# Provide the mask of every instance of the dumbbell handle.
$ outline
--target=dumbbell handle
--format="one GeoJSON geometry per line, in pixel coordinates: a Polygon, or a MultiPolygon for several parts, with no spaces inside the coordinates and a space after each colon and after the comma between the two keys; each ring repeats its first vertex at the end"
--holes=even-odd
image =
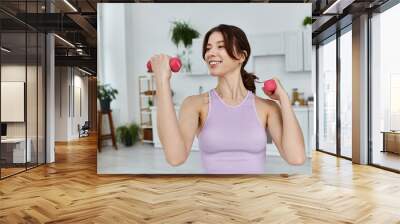
{"type": "MultiPolygon", "coordinates": [[[[172,57],[171,59],[170,57],[169,63],[171,70],[171,71],[175,72],[179,72],[180,69],[182,65],[181,60],[177,57],[172,57]]],[[[150,59],[147,63],[147,66],[148,72],[152,72],[151,60],[150,62],[150,59]]]]}

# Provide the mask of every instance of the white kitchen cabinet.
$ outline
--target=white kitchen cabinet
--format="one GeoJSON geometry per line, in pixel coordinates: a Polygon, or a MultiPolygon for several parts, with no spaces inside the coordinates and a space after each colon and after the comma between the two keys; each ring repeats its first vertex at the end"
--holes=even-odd
{"type": "Polygon", "coordinates": [[[303,70],[306,71],[311,71],[311,67],[312,51],[312,37],[311,26],[307,26],[303,31],[303,70]]]}
{"type": "Polygon", "coordinates": [[[272,33],[268,34],[262,34],[249,36],[249,40],[252,52],[251,54],[254,56],[275,55],[283,55],[284,53],[284,38],[283,33],[272,33]]]}
{"type": "MultiPolygon", "coordinates": [[[[153,133],[153,141],[154,147],[158,148],[162,148],[162,146],[158,135],[157,124],[157,109],[154,105],[152,108],[151,106],[151,113],[152,121],[153,129],[152,127],[153,133]]],[[[195,151],[199,150],[198,144],[198,140],[196,136],[195,135],[194,141],[192,145],[192,150],[196,150],[195,151]]],[[[179,113],[180,107],[176,105],[175,108],[176,113],[177,115],[178,120],[179,118],[179,113]]]]}
{"type": "Polygon", "coordinates": [[[308,112],[310,112],[306,109],[302,110],[302,109],[296,111],[296,116],[300,126],[303,133],[304,141],[305,145],[306,155],[310,154],[308,152],[309,133],[308,112]]]}
{"type": "Polygon", "coordinates": [[[303,71],[303,41],[302,32],[298,31],[292,31],[288,32],[285,32],[285,63],[286,71],[291,72],[296,72],[303,71]]]}
{"type": "Polygon", "coordinates": [[[194,38],[192,42],[192,53],[190,58],[191,64],[191,73],[185,73],[185,75],[208,75],[208,68],[205,62],[202,57],[202,49],[203,39],[201,38],[194,38]]]}
{"type": "Polygon", "coordinates": [[[316,133],[314,119],[314,110],[313,106],[310,106],[309,112],[308,115],[308,119],[309,123],[308,128],[309,128],[308,132],[309,132],[308,152],[309,157],[311,157],[313,152],[316,148],[315,144],[316,137],[316,133]]]}
{"type": "Polygon", "coordinates": [[[282,33],[269,33],[265,34],[249,35],[248,38],[251,48],[251,56],[248,61],[245,67],[246,71],[251,72],[255,72],[254,70],[255,64],[254,66],[255,58],[256,57],[258,57],[274,55],[284,55],[284,34],[282,33]]]}
{"type": "MultiPolygon", "coordinates": [[[[310,125],[313,125],[313,109],[310,107],[298,106],[300,107],[293,107],[293,109],[298,120],[301,129],[302,129],[305,145],[305,152],[307,157],[311,158],[312,154],[313,144],[313,127],[310,127],[310,125]],[[312,121],[310,123],[310,119],[311,117],[312,121]]],[[[271,155],[278,156],[280,155],[278,150],[276,146],[272,143],[270,143],[266,145],[267,155],[271,155]]]]}

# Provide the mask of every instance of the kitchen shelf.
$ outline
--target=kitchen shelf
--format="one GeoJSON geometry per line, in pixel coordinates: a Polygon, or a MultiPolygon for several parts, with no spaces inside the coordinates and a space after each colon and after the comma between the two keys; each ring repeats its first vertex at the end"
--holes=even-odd
{"type": "Polygon", "coordinates": [[[153,143],[153,137],[151,133],[153,128],[152,124],[151,111],[150,106],[148,102],[150,100],[152,101],[154,106],[155,94],[156,94],[154,80],[152,76],[141,75],[143,76],[139,76],[139,92],[140,98],[139,96],[140,106],[140,122],[142,141],[143,142],[153,143]]]}
{"type": "Polygon", "coordinates": [[[141,108],[141,111],[150,112],[151,112],[150,108],[146,107],[148,108],[141,108]]]}
{"type": "Polygon", "coordinates": [[[143,125],[151,126],[152,124],[152,122],[150,121],[146,122],[141,122],[142,126],[143,125]]]}
{"type": "MultiPolygon", "coordinates": [[[[141,95],[149,96],[153,96],[156,95],[156,91],[154,90],[148,90],[140,92],[141,95]]],[[[143,79],[149,80],[149,78],[145,77],[143,79]]]]}

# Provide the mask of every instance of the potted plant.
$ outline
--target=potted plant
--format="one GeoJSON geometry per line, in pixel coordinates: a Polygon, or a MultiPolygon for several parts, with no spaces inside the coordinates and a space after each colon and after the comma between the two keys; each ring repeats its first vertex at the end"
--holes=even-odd
{"type": "Polygon", "coordinates": [[[127,126],[123,125],[125,126],[121,126],[116,129],[116,133],[117,141],[125,145],[127,145],[127,142],[131,144],[130,140],[131,139],[126,136],[129,134],[127,134],[129,130],[127,126]]]}
{"type": "Polygon", "coordinates": [[[194,29],[189,23],[182,21],[175,21],[171,23],[173,24],[173,26],[171,30],[172,34],[171,39],[174,44],[178,47],[180,42],[182,42],[185,48],[191,47],[192,43],[192,39],[197,38],[200,36],[199,32],[194,29]]]}
{"type": "Polygon", "coordinates": [[[189,54],[191,53],[192,40],[199,37],[199,32],[192,27],[189,23],[182,21],[174,21],[171,30],[172,35],[171,36],[171,41],[175,44],[178,49],[178,55],[181,59],[183,63],[183,67],[186,71],[190,72],[191,70],[190,58],[189,54]],[[182,43],[185,49],[184,49],[180,52],[179,48],[180,44],[181,43],[182,43]]]}
{"type": "Polygon", "coordinates": [[[113,88],[108,84],[104,84],[104,85],[99,84],[98,87],[97,92],[97,96],[100,102],[101,110],[102,111],[110,111],[110,104],[112,100],[116,99],[116,95],[118,94],[118,90],[117,90],[113,88]]]}
{"type": "Polygon", "coordinates": [[[131,123],[131,124],[118,127],[116,131],[118,141],[126,146],[131,146],[135,144],[139,139],[140,126],[135,123],[131,123]]]}

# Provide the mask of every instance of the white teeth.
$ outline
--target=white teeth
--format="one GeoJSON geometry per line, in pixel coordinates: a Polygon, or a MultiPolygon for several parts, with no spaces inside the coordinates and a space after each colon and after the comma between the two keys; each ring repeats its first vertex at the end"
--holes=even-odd
{"type": "Polygon", "coordinates": [[[223,62],[221,61],[210,61],[209,64],[212,65],[219,64],[223,62]]]}

